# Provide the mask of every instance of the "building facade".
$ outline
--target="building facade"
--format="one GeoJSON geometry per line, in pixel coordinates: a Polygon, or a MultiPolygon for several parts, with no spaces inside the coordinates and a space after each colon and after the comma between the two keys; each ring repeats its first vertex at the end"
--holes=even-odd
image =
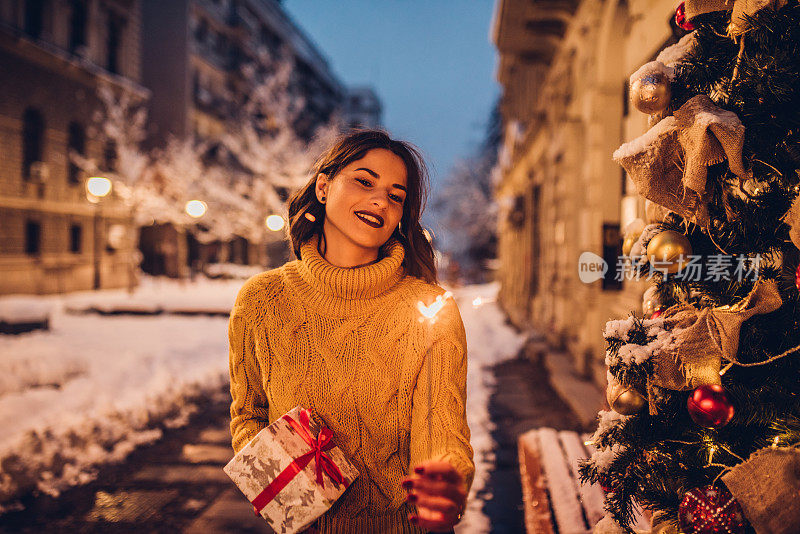
{"type": "Polygon", "coordinates": [[[347,126],[351,128],[377,128],[381,126],[382,122],[382,107],[381,102],[376,92],[370,87],[364,86],[350,88],[347,93],[345,104],[344,121],[347,126]]]}
{"type": "MultiPolygon", "coordinates": [[[[244,65],[255,66],[263,78],[274,71],[278,59],[288,54],[294,64],[287,90],[304,105],[294,120],[294,128],[299,138],[309,141],[317,128],[343,112],[346,90],[315,45],[289,17],[277,0],[143,0],[143,30],[142,35],[143,83],[151,92],[149,146],[163,146],[171,136],[213,142],[226,134],[254,86],[242,73],[244,65]]],[[[288,258],[288,249],[279,243],[255,243],[238,236],[227,242],[199,243],[191,237],[192,228],[172,228],[170,224],[142,228],[142,241],[145,269],[154,274],[185,276],[190,266],[197,263],[224,262],[264,265],[288,258]]],[[[278,191],[285,200],[291,191],[278,191]]],[[[235,165],[225,162],[225,166],[235,170],[235,165]]],[[[237,179],[249,179],[244,172],[237,179]]]]}
{"type": "Polygon", "coordinates": [[[608,319],[627,316],[632,310],[641,313],[641,297],[647,281],[616,281],[617,258],[621,253],[622,229],[636,217],[644,218],[644,205],[623,170],[610,157],[617,146],[647,131],[647,115],[628,111],[628,77],[682,33],[673,23],[674,4],[663,0],[584,0],[564,1],[498,0],[491,34],[499,54],[497,78],[502,87],[501,111],[505,127],[500,159],[500,179],[495,193],[502,211],[499,219],[500,299],[511,320],[519,327],[543,332],[551,344],[569,353],[576,372],[605,385],[603,326],[608,319]],[[605,277],[589,284],[579,281],[579,258],[587,251],[603,258],[610,268],[605,277]]]}
{"type": "Polygon", "coordinates": [[[114,149],[93,136],[93,118],[101,105],[97,95],[101,86],[143,102],[149,94],[141,84],[140,34],[141,8],[139,0],[0,0],[0,78],[4,90],[0,105],[0,294],[21,293],[41,294],[96,288],[122,287],[133,283],[133,266],[137,260],[136,239],[129,212],[113,192],[99,203],[89,203],[85,186],[87,175],[70,155],[75,154],[102,162],[109,171],[114,171],[114,149]]]}

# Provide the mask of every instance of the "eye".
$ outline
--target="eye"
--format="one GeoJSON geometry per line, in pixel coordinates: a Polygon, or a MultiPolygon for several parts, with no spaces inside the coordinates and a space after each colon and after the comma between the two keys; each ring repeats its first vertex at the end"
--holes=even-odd
{"type": "Polygon", "coordinates": [[[402,203],[404,199],[398,195],[392,194],[390,194],[389,197],[394,201],[398,203],[402,203]]]}
{"type": "Polygon", "coordinates": [[[362,178],[356,178],[356,181],[360,183],[366,187],[368,187],[372,185],[370,181],[366,179],[362,178]]]}

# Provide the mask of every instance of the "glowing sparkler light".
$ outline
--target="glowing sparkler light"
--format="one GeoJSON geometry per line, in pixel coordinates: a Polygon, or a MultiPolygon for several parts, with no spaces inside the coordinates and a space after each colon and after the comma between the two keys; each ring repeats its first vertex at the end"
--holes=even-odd
{"type": "Polygon", "coordinates": [[[452,293],[448,291],[442,295],[437,296],[434,302],[427,306],[422,301],[418,301],[417,307],[422,316],[421,320],[427,319],[434,320],[439,311],[444,307],[445,300],[452,297],[452,293]]]}
{"type": "Polygon", "coordinates": [[[495,302],[496,299],[492,297],[483,297],[479,296],[474,299],[473,298],[472,304],[474,308],[477,308],[485,304],[495,302]]]}

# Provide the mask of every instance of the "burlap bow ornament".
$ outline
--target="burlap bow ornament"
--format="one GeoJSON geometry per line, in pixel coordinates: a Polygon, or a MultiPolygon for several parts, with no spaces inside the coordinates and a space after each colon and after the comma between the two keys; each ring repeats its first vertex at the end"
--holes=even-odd
{"type": "Polygon", "coordinates": [[[800,250],[800,195],[798,195],[792,203],[790,208],[783,218],[783,221],[790,227],[789,234],[790,239],[795,246],[800,250]]]}
{"type": "Polygon", "coordinates": [[[701,385],[721,383],[720,371],[722,360],[737,362],[740,329],[743,323],[755,315],[764,314],[777,310],[782,303],[776,282],[759,280],[747,296],[733,305],[699,309],[689,304],[675,305],[663,312],[663,325],[670,333],[662,349],[653,355],[653,372],[650,378],[650,384],[673,390],[693,389],[701,385]]]}
{"type": "Polygon", "coordinates": [[[782,7],[786,4],[786,0],[685,0],[685,11],[686,19],[689,20],[699,15],[716,11],[732,11],[730,23],[728,29],[729,36],[734,37],[738,36],[746,32],[749,26],[747,20],[747,16],[751,17],[758,11],[765,8],[771,8],[778,9],[782,7]]]}
{"type": "Polygon", "coordinates": [[[693,221],[702,226],[707,226],[709,221],[706,192],[707,167],[721,162],[727,157],[731,171],[741,178],[747,176],[742,159],[742,149],[744,141],[744,126],[734,113],[722,109],[715,105],[707,95],[701,94],[690,99],[670,116],[663,119],[641,137],[623,145],[613,154],[613,158],[624,167],[634,182],[640,195],[678,214],[688,221],[693,221]]]}

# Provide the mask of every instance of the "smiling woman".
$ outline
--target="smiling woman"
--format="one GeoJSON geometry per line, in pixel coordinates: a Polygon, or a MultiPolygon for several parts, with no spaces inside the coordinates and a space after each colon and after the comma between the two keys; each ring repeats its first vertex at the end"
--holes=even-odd
{"type": "Polygon", "coordinates": [[[336,443],[361,473],[344,495],[315,524],[316,531],[333,533],[370,532],[398,533],[449,530],[459,521],[474,474],[466,415],[466,338],[458,307],[436,283],[433,251],[419,223],[426,190],[426,168],[418,152],[409,144],[391,139],[384,131],[366,130],[345,135],[320,158],[307,185],[290,200],[289,215],[292,246],[298,260],[251,278],[240,292],[230,318],[231,428],[234,449],[238,451],[263,428],[299,404],[310,411],[333,431],[336,443]],[[429,306],[438,299],[442,306],[433,324],[419,321],[418,304],[429,306]]]}
{"type": "Polygon", "coordinates": [[[407,273],[432,283],[437,283],[432,248],[419,222],[424,207],[428,186],[427,170],[419,152],[408,143],[391,139],[385,132],[377,130],[360,130],[343,137],[318,159],[310,182],[289,200],[290,237],[295,255],[301,257],[301,245],[316,235],[318,239],[320,250],[328,261],[340,267],[351,267],[373,261],[380,255],[380,248],[392,238],[403,245],[406,253],[404,264],[407,273]],[[375,230],[368,232],[365,224],[370,226],[375,230]]]}

